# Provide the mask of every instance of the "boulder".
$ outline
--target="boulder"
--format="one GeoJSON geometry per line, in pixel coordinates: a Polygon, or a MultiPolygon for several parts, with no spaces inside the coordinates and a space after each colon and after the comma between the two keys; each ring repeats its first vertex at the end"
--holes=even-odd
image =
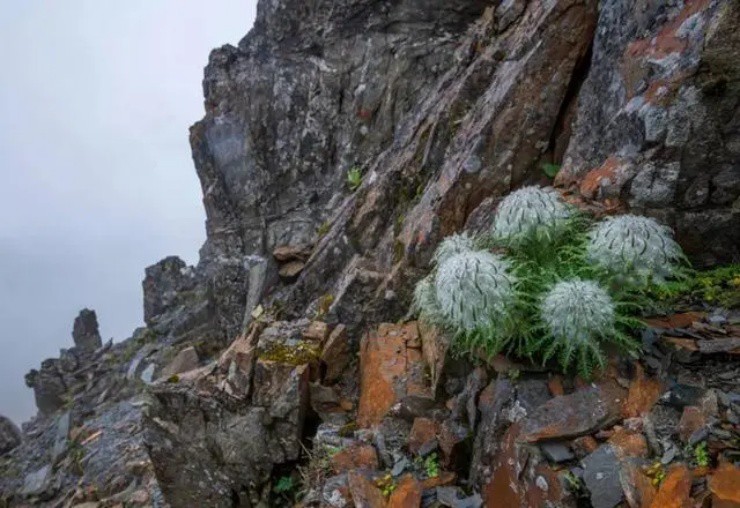
{"type": "Polygon", "coordinates": [[[191,346],[184,349],[177,353],[170,363],[163,368],[160,374],[160,378],[166,379],[178,374],[192,370],[198,367],[199,363],[199,358],[195,348],[191,346]]]}

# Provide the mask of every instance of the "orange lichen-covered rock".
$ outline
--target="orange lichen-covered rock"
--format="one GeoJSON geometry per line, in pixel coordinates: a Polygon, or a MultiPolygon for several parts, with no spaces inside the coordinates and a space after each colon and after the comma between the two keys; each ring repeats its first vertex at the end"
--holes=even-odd
{"type": "Polygon", "coordinates": [[[709,488],[712,494],[712,504],[713,508],[727,508],[740,506],[740,468],[728,463],[722,463],[712,475],[709,479],[709,488]]]}
{"type": "Polygon", "coordinates": [[[685,465],[681,464],[674,467],[669,471],[666,477],[661,484],[657,493],[650,504],[650,508],[691,508],[690,494],[692,482],[691,474],[685,465]]]}
{"type": "Polygon", "coordinates": [[[646,377],[643,367],[638,363],[636,369],[635,377],[630,385],[628,395],[622,409],[623,418],[641,417],[648,413],[657,402],[663,392],[663,385],[658,379],[646,377]]]}
{"type": "Polygon", "coordinates": [[[363,337],[360,347],[360,396],[357,421],[361,427],[369,427],[378,424],[394,405],[401,402],[412,409],[425,401],[433,403],[433,398],[424,375],[424,363],[418,329],[416,321],[404,325],[390,324],[380,324],[376,332],[363,337]]]}
{"type": "Polygon", "coordinates": [[[334,474],[340,474],[355,469],[361,469],[374,470],[378,468],[378,458],[376,450],[372,445],[359,443],[343,449],[331,457],[330,463],[334,474]]]}
{"type": "Polygon", "coordinates": [[[409,474],[402,478],[388,500],[387,508],[417,508],[421,506],[422,492],[422,487],[421,483],[409,474]]]}

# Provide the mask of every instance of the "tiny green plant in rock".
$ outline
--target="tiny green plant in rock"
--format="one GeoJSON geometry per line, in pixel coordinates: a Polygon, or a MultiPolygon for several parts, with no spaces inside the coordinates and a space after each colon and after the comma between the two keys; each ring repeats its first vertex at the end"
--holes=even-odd
{"type": "Polygon", "coordinates": [[[687,263],[670,230],[651,219],[635,216],[617,217],[595,222],[563,201],[558,192],[551,188],[526,187],[508,195],[501,203],[492,221],[491,232],[474,238],[465,234],[453,235],[442,241],[433,257],[432,272],[416,285],[412,309],[423,320],[446,329],[453,335],[453,351],[475,357],[505,353],[546,363],[554,360],[564,372],[574,370],[586,378],[606,363],[606,349],[612,347],[633,357],[640,351],[633,332],[642,326],[637,317],[651,289],[669,285],[687,273],[687,263]]]}
{"type": "Polygon", "coordinates": [[[347,171],[347,184],[349,188],[352,192],[356,191],[360,186],[362,182],[362,173],[359,167],[353,167],[347,171]]]}
{"type": "Polygon", "coordinates": [[[693,459],[695,463],[698,467],[708,467],[710,462],[708,449],[707,446],[707,442],[703,441],[695,446],[693,450],[693,459]]]}
{"type": "Polygon", "coordinates": [[[546,163],[542,165],[543,172],[548,178],[554,179],[560,171],[561,167],[559,164],[546,163]]]}
{"type": "Polygon", "coordinates": [[[424,461],[424,468],[427,478],[435,478],[439,476],[440,472],[440,468],[437,453],[432,453],[426,457],[424,461]]]}

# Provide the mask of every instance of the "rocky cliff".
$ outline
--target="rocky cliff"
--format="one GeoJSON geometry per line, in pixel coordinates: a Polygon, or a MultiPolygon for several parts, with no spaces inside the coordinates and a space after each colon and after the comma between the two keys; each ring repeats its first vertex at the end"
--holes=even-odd
{"type": "Polygon", "coordinates": [[[0,488],[9,504],[139,503],[160,506],[278,506],[300,501],[307,506],[504,506],[667,506],[693,498],[739,503],[736,435],[739,410],[732,358],[738,351],[738,313],[706,302],[664,322],[653,321],[644,335],[645,356],[639,365],[616,359],[593,385],[499,358],[474,365],[448,357],[449,337],[414,322],[390,326],[407,313],[414,284],[429,271],[433,251],[442,238],[454,232],[481,230],[503,195],[527,183],[554,184],[570,202],[597,216],[633,211],[667,222],[697,267],[740,260],[740,37],[740,6],[735,0],[467,0],[260,0],[254,28],[238,45],[214,49],[204,73],[205,117],[191,128],[190,139],[206,212],[207,239],[195,268],[172,256],[148,268],[143,284],[145,328],[119,344],[101,345],[95,314],[84,310],[74,324],[75,346],[28,375],[40,412],[19,441],[16,429],[3,430],[4,472],[0,488]],[[694,448],[703,441],[714,462],[698,473],[694,448]]]}

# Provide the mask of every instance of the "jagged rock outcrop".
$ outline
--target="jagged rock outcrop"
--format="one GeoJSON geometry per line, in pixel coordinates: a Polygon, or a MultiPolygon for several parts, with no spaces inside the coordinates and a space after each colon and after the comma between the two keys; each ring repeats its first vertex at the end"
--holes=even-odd
{"type": "Polygon", "coordinates": [[[7,417],[0,415],[0,456],[5,454],[15,448],[21,443],[22,439],[20,431],[16,425],[7,417]]]}
{"type": "Polygon", "coordinates": [[[204,193],[208,235],[199,267],[210,278],[228,278],[231,284],[216,307],[222,315],[248,314],[255,302],[247,299],[248,292],[273,282],[277,267],[270,254],[276,246],[312,244],[347,196],[346,175],[351,167],[365,168],[393,140],[420,97],[430,94],[437,79],[454,63],[453,52],[459,42],[456,36],[483,11],[488,1],[425,2],[408,0],[395,4],[364,0],[312,4],[292,0],[259,4],[254,30],[235,47],[227,46],[212,52],[204,81],[207,116],[190,130],[193,156],[204,193]],[[265,265],[261,284],[246,258],[250,255],[258,255],[265,265]]]}
{"type": "Polygon", "coordinates": [[[301,337],[306,331],[307,322],[285,326],[278,322],[268,327],[256,322],[249,334],[239,339],[223,354],[218,362],[205,367],[156,384],[151,389],[152,396],[144,418],[146,443],[160,484],[167,499],[174,506],[189,506],[200,504],[211,506],[256,506],[263,495],[262,487],[269,479],[275,466],[296,461],[300,455],[312,373],[316,373],[321,342],[315,344],[301,337]]]}
{"type": "Polygon", "coordinates": [[[94,310],[87,309],[83,309],[75,319],[72,334],[75,345],[78,349],[92,351],[102,346],[102,340],[99,331],[97,316],[94,310]]]}

